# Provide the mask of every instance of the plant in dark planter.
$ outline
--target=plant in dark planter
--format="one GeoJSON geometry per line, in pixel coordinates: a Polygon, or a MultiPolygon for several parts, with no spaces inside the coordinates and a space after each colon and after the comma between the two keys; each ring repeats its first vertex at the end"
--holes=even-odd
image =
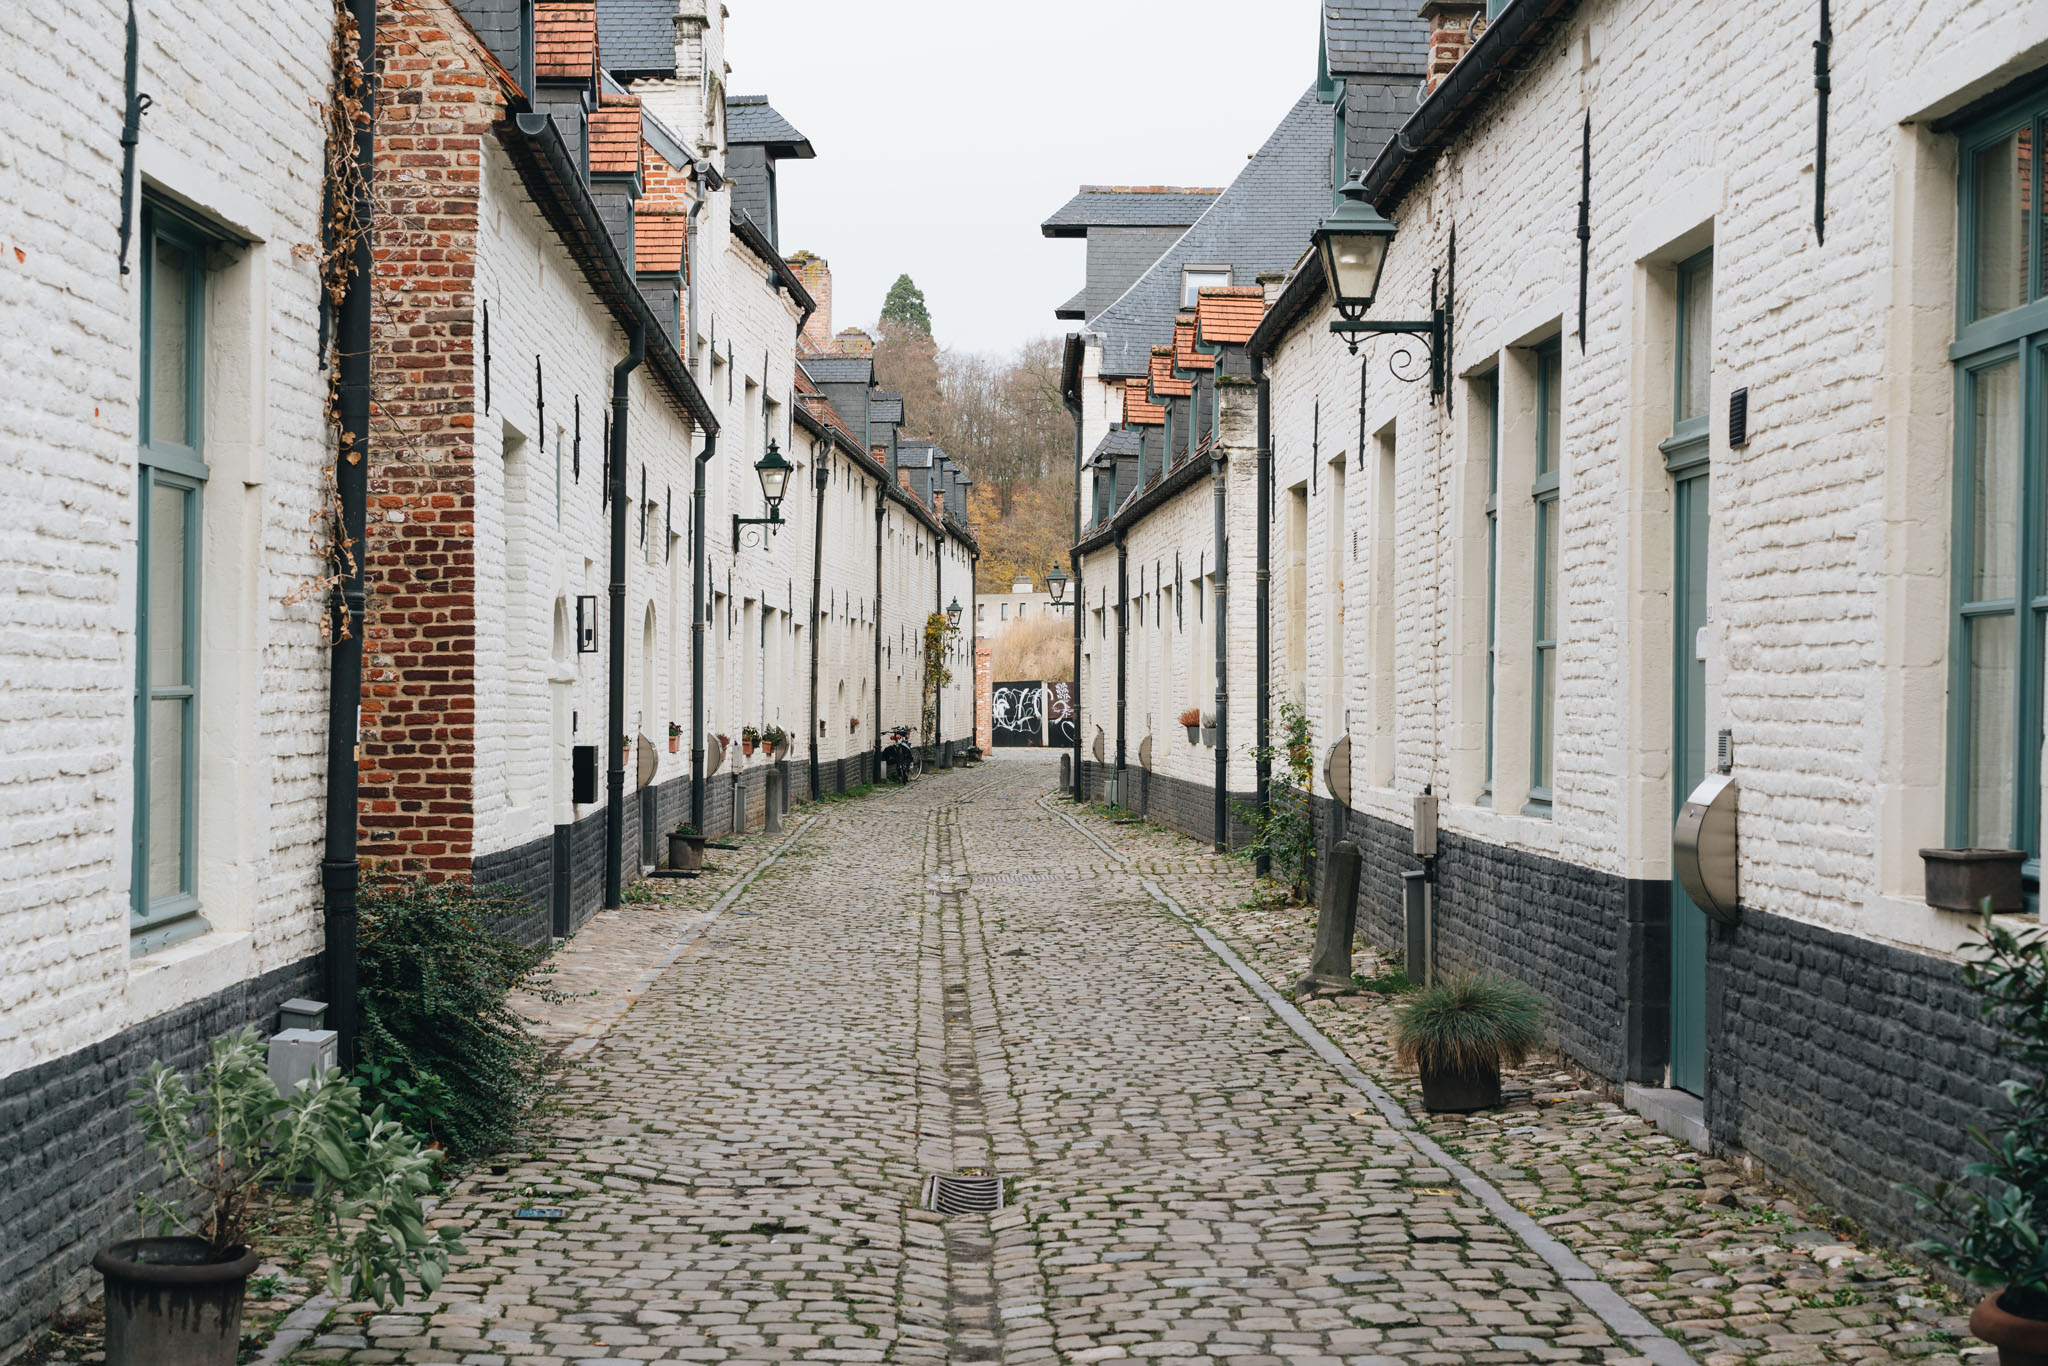
{"type": "Polygon", "coordinates": [[[703,864],[703,858],[706,839],[697,826],[691,823],[683,823],[669,834],[669,860],[671,868],[687,871],[701,871],[703,864]]]}
{"type": "Polygon", "coordinates": [[[1993,921],[1986,905],[1983,941],[1974,946],[1963,970],[1965,980],[1979,995],[1981,1012],[2001,1029],[2000,1047],[2019,1064],[2001,1085],[2007,1104],[2003,1123],[1993,1132],[1973,1128],[1970,1137],[1984,1156],[1964,1169],[1971,1184],[1943,1183],[1931,1197],[1915,1192],[1924,1207],[1958,1230],[1953,1240],[1935,1239],[1915,1245],[1976,1284],[1994,1288],[1970,1316],[1971,1332],[1998,1348],[2001,1366],[2048,1366],[2048,1079],[2048,930],[2006,928],[1993,921]]]}
{"type": "Polygon", "coordinates": [[[1518,1064],[1541,1043],[1545,1009],[1537,996],[1519,983],[1484,974],[1472,974],[1416,991],[1401,1007],[1396,1017],[1395,1040],[1398,1061],[1419,1069],[1425,1107],[1432,1112],[1466,1112],[1496,1107],[1500,1102],[1500,1070],[1518,1064]]]}
{"type": "Polygon", "coordinates": [[[1199,742],[1201,723],[1201,713],[1199,708],[1191,707],[1178,714],[1178,721],[1185,729],[1188,743],[1192,746],[1199,742]]]}
{"type": "Polygon", "coordinates": [[[330,1263],[327,1288],[339,1298],[402,1304],[408,1273],[432,1292],[462,1245],[456,1228],[427,1229],[420,1198],[429,1191],[439,1156],[379,1108],[363,1113],[358,1089],[334,1070],[282,1098],[269,1077],[264,1043],[252,1027],[212,1041],[208,1060],[192,1083],[159,1061],[151,1065],[143,1085],[133,1090],[145,1143],[164,1165],[171,1188],[138,1201],[145,1221],[156,1220],[158,1234],[110,1243],[92,1259],[106,1286],[106,1359],[110,1366],[233,1366],[238,1357],[244,1288],[259,1259],[250,1243],[253,1200],[260,1189],[304,1181],[315,1229],[330,1263]]]}
{"type": "Polygon", "coordinates": [[[1935,908],[1975,914],[1988,903],[1993,912],[2016,912],[2026,910],[2023,881],[2024,850],[1972,848],[1924,848],[1920,850],[1924,866],[1926,903],[1935,908]]]}
{"type": "Polygon", "coordinates": [[[1214,712],[1203,712],[1201,716],[1201,732],[1203,744],[1209,747],[1213,747],[1217,744],[1218,734],[1218,724],[1214,712]]]}

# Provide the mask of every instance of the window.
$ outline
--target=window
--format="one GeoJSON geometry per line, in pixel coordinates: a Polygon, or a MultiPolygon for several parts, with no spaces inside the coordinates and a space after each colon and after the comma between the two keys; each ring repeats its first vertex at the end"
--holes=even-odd
{"type": "Polygon", "coordinates": [[[1947,834],[1952,845],[2025,849],[2029,886],[2038,885],[2043,637],[2048,625],[2048,594],[2042,501],[2048,490],[2041,434],[2048,419],[2048,300],[2044,300],[2043,224],[2040,180],[2032,171],[2048,114],[2048,95],[2038,95],[1977,122],[1960,134],[1961,248],[1957,340],[1951,351],[1956,370],[1955,506],[1947,834]]]}
{"type": "Polygon", "coordinates": [[[1494,785],[1495,749],[1495,724],[1494,711],[1498,662],[1497,617],[1499,545],[1498,524],[1499,455],[1500,451],[1499,375],[1497,370],[1478,379],[1475,388],[1481,403],[1482,419],[1487,425],[1486,438],[1488,459],[1484,521],[1487,560],[1486,655],[1484,686],[1484,743],[1483,780],[1478,804],[1490,806],[1494,785]]]}
{"type": "Polygon", "coordinates": [[[1232,272],[1228,266],[1191,266],[1183,268],[1183,307],[1192,307],[1196,304],[1199,290],[1203,288],[1229,286],[1232,282],[1232,272]]]}
{"type": "Polygon", "coordinates": [[[999,605],[1000,619],[1005,621],[1009,620],[1010,614],[1010,603],[1004,602],[999,605]]]}
{"type": "Polygon", "coordinates": [[[1020,620],[1025,617],[1029,604],[1030,603],[1021,601],[1017,605],[1017,615],[1020,620]]]}
{"type": "Polygon", "coordinates": [[[141,953],[205,931],[197,896],[195,823],[199,676],[199,589],[203,491],[207,480],[202,409],[205,326],[205,253],[212,241],[198,230],[156,204],[145,204],[142,221],[142,324],[139,467],[135,806],[131,882],[132,951],[141,953]]]}
{"type": "Polygon", "coordinates": [[[1558,569],[1560,542],[1559,471],[1561,452],[1561,344],[1554,339],[1536,348],[1537,409],[1536,476],[1531,489],[1535,520],[1535,562],[1534,643],[1532,671],[1532,750],[1529,801],[1524,814],[1548,815],[1551,808],[1555,758],[1556,662],[1558,610],[1558,569]]]}

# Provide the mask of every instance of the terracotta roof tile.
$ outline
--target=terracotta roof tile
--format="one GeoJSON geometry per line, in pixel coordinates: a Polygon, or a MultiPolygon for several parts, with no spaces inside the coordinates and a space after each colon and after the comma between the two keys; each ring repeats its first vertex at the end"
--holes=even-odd
{"type": "Polygon", "coordinates": [[[684,267],[687,221],[687,214],[674,211],[641,209],[635,213],[635,269],[642,272],[681,272],[684,267]]]}
{"type": "Polygon", "coordinates": [[[1212,286],[1199,289],[1196,310],[1196,338],[1204,344],[1213,345],[1225,344],[1244,345],[1249,339],[1265,313],[1264,289],[1258,286],[1212,286]]]}
{"type": "Polygon", "coordinates": [[[642,140],[640,102],[637,97],[606,94],[601,105],[589,118],[589,161],[592,174],[638,175],[641,170],[642,140]]]}
{"type": "Polygon", "coordinates": [[[1159,398],[1186,397],[1193,391],[1191,381],[1176,379],[1173,375],[1173,363],[1174,348],[1170,346],[1154,346],[1151,350],[1151,359],[1148,377],[1152,396],[1159,398]]]}
{"type": "Polygon", "coordinates": [[[1193,310],[1182,310],[1175,323],[1173,350],[1173,364],[1176,370],[1183,371],[1193,370],[1203,371],[1214,370],[1215,357],[1195,350],[1195,321],[1193,310]]]}
{"type": "Polygon", "coordinates": [[[1146,381],[1135,378],[1125,380],[1124,409],[1124,421],[1126,425],[1164,425],[1165,412],[1162,406],[1150,402],[1147,396],[1146,381]]]}
{"type": "Polygon", "coordinates": [[[535,6],[535,71],[537,80],[596,80],[598,69],[598,35],[595,0],[544,0],[535,6]]]}

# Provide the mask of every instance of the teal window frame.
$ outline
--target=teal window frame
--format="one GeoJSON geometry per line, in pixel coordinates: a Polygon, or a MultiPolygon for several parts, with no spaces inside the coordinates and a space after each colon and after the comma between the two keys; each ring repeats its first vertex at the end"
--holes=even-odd
{"type": "Polygon", "coordinates": [[[206,256],[219,240],[166,206],[146,198],[141,213],[141,337],[138,409],[137,652],[134,709],[135,776],[130,908],[131,954],[137,956],[203,933],[210,927],[200,912],[197,879],[197,785],[200,684],[200,593],[203,535],[203,496],[209,473],[204,457],[204,391],[206,256]],[[158,436],[153,400],[156,365],[158,244],[167,244],[184,253],[185,429],[179,436],[158,436]],[[181,714],[177,887],[169,895],[151,896],[153,804],[151,796],[152,710],[160,703],[176,703],[181,714]],[[165,624],[153,621],[152,553],[162,529],[155,525],[158,492],[177,489],[183,498],[178,682],[166,684],[152,679],[154,634],[165,624]]]}
{"type": "Polygon", "coordinates": [[[1475,385],[1484,397],[1487,412],[1488,468],[1484,520],[1487,551],[1486,649],[1484,692],[1484,758],[1483,781],[1476,805],[1492,806],[1495,781],[1496,741],[1495,707],[1497,691],[1498,657],[1497,613],[1498,609],[1500,391],[1498,369],[1479,377],[1475,385]]]}
{"type": "Polygon", "coordinates": [[[1553,579],[1562,545],[1552,545],[1549,524],[1553,516],[1559,521],[1558,538],[1561,542],[1560,473],[1562,454],[1562,338],[1553,338],[1534,347],[1536,382],[1536,476],[1530,488],[1535,527],[1534,598],[1531,691],[1530,783],[1523,815],[1547,817],[1552,813],[1554,792],[1556,687],[1558,634],[1556,622],[1557,586],[1553,579]],[[1559,412],[1559,434],[1553,440],[1547,417],[1554,403],[1559,412]],[[1547,755],[1544,740],[1546,725],[1550,725],[1553,743],[1547,755]]]}
{"type": "Polygon", "coordinates": [[[2048,611],[2048,516],[2041,504],[2048,495],[2048,315],[2041,150],[2048,133],[2048,92],[2039,92],[1988,113],[1957,132],[1959,215],[1956,339],[1950,349],[1956,385],[1951,584],[1951,629],[1945,824],[1949,845],[1962,848],[1982,842],[1971,777],[1979,767],[1972,740],[1984,704],[1973,685],[1972,659],[1980,632],[1989,621],[2011,620],[2009,799],[2011,814],[2006,846],[2027,852],[2024,875],[2031,902],[2039,895],[2042,714],[2048,611]],[[1999,597],[1975,598],[1979,470],[1978,391],[1988,373],[2009,366],[2017,386],[2015,486],[1986,490],[1989,498],[2013,500],[2012,591],[1999,597]],[[1988,316],[1978,317],[1980,155],[2019,132],[2031,140],[2022,241],[2024,279],[2020,303],[1988,316]]]}

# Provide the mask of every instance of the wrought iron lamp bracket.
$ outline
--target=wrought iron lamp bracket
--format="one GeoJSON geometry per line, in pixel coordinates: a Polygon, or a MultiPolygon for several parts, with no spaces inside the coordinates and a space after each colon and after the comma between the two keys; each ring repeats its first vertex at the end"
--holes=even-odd
{"type": "Polygon", "coordinates": [[[786,523],[778,506],[771,508],[771,516],[763,518],[743,518],[736,515],[732,517],[733,552],[736,556],[743,545],[757,548],[765,546],[767,535],[786,523]],[[750,528],[769,528],[771,531],[747,530],[750,528]]]}
{"type": "Polygon", "coordinates": [[[1430,315],[1427,320],[1374,321],[1363,318],[1364,309],[1339,304],[1340,319],[1329,323],[1330,331],[1345,336],[1350,353],[1356,356],[1362,336],[1374,335],[1416,336],[1428,355],[1426,368],[1417,362],[1412,345],[1397,346],[1388,358],[1388,369],[1395,379],[1408,383],[1418,382],[1427,375],[1433,400],[1446,395],[1451,309],[1451,298],[1439,293],[1439,280],[1433,271],[1430,315]]]}

